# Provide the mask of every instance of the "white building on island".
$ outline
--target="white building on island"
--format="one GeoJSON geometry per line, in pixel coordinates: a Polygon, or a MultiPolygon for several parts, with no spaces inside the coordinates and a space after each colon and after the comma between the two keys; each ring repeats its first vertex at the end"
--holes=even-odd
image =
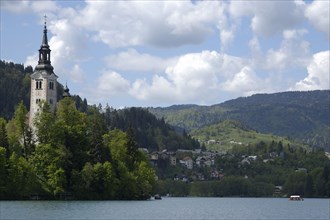
{"type": "Polygon", "coordinates": [[[50,58],[50,54],[51,50],[48,44],[46,21],[44,26],[42,42],[39,51],[39,60],[37,65],[34,71],[31,75],[31,87],[30,102],[29,125],[32,128],[34,128],[33,124],[36,114],[39,110],[39,102],[43,101],[47,102],[50,106],[53,113],[56,107],[57,101],[57,80],[58,76],[54,73],[54,69],[51,63],[50,58]]]}

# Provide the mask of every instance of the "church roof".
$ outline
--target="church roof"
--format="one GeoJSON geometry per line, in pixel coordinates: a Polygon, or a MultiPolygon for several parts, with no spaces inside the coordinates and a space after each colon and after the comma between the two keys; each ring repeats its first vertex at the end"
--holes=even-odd
{"type": "Polygon", "coordinates": [[[71,97],[70,92],[69,94],[69,89],[67,85],[67,83],[63,93],[63,98],[67,97],[71,97]]]}
{"type": "Polygon", "coordinates": [[[36,70],[29,76],[33,79],[44,78],[53,79],[51,80],[55,80],[59,77],[53,72],[49,73],[49,71],[45,70],[36,70]]]}

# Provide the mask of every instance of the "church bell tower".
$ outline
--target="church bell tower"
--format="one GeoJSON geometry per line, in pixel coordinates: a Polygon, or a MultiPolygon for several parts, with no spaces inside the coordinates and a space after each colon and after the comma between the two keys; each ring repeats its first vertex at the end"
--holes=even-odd
{"type": "Polygon", "coordinates": [[[43,34],[42,42],[39,51],[39,58],[38,63],[33,73],[30,77],[31,79],[30,107],[29,124],[32,129],[34,127],[34,119],[36,114],[39,110],[39,104],[42,100],[46,102],[50,105],[52,113],[53,111],[54,113],[57,102],[57,80],[58,76],[54,73],[53,68],[51,64],[50,57],[50,53],[51,51],[48,44],[46,20],[45,19],[43,34]]]}

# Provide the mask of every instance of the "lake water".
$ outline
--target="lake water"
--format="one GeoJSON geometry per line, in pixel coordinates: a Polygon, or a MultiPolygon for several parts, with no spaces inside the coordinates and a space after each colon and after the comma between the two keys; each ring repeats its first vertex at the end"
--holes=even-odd
{"type": "Polygon", "coordinates": [[[118,220],[123,219],[168,219],[172,220],[191,219],[239,219],[254,220],[256,219],[269,220],[281,219],[286,220],[290,219],[299,220],[304,219],[313,220],[319,219],[330,220],[330,199],[306,199],[303,201],[292,201],[282,198],[190,198],[164,198],[160,200],[136,201],[0,201],[0,220],[11,219],[44,219],[48,220],[59,219],[114,219],[118,220]]]}

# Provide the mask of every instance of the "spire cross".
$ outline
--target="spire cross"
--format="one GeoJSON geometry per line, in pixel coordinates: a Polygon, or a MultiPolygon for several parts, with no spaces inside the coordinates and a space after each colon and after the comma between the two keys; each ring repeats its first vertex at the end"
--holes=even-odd
{"type": "Polygon", "coordinates": [[[44,15],[44,23],[46,27],[47,18],[47,15],[44,15]]]}

